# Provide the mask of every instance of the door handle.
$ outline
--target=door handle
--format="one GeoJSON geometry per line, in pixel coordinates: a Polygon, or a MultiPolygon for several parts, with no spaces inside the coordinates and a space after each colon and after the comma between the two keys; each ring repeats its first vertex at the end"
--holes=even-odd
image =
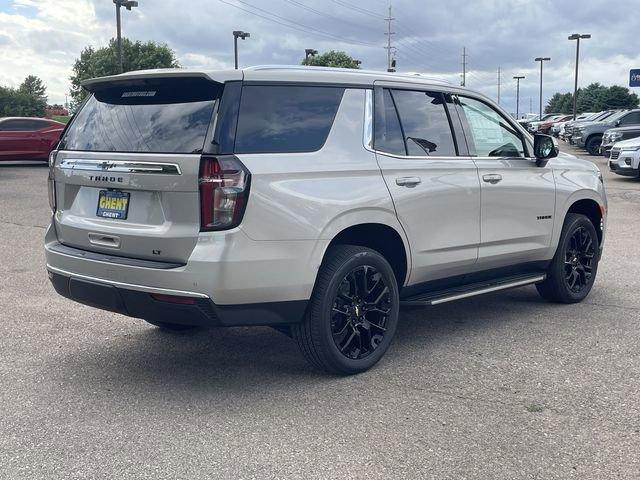
{"type": "Polygon", "coordinates": [[[421,178],[419,177],[398,177],[400,178],[396,178],[396,184],[399,186],[403,186],[411,188],[421,183],[421,178]]]}
{"type": "Polygon", "coordinates": [[[486,174],[482,176],[483,180],[483,181],[488,183],[495,184],[499,183],[502,179],[502,176],[499,174],[486,174]]]}

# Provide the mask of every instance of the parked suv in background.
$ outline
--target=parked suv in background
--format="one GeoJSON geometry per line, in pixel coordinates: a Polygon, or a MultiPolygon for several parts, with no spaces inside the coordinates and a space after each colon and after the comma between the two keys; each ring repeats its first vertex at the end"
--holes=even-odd
{"type": "Polygon", "coordinates": [[[609,162],[609,166],[611,171],[617,174],[625,176],[640,177],[640,137],[629,139],[615,143],[611,151],[609,162]]]}
{"type": "Polygon", "coordinates": [[[615,143],[630,139],[635,138],[640,136],[640,124],[631,126],[612,128],[607,130],[604,132],[601,147],[601,153],[607,158],[609,158],[611,150],[615,143]]]}
{"type": "Polygon", "coordinates": [[[50,187],[53,216],[45,241],[47,267],[52,284],[60,294],[79,302],[139,318],[160,327],[271,325],[292,336],[309,362],[327,372],[352,375],[376,364],[389,346],[397,326],[400,306],[427,306],[532,283],[546,300],[568,303],[582,301],[592,288],[604,239],[606,201],[601,176],[592,163],[559,153],[551,136],[531,136],[491,100],[475,92],[419,76],[311,67],[257,67],[240,70],[207,72],[183,70],[136,72],[84,82],[91,96],[76,115],[51,159],[50,187]]]}
{"type": "Polygon", "coordinates": [[[573,142],[579,147],[586,149],[590,155],[597,155],[599,152],[603,134],[608,129],[621,126],[635,125],[640,124],[640,108],[634,110],[622,111],[609,117],[602,121],[583,123],[577,127],[577,134],[572,137],[573,142]]]}
{"type": "Polygon", "coordinates": [[[561,134],[561,138],[571,144],[574,144],[572,137],[578,134],[578,127],[583,124],[587,123],[592,122],[602,121],[613,115],[618,112],[614,110],[608,110],[606,111],[600,112],[591,117],[585,119],[572,121],[565,123],[564,133],[561,134]]]}
{"type": "MultiPolygon", "coordinates": [[[[564,128],[568,123],[573,122],[573,116],[568,116],[570,117],[562,121],[555,122],[548,133],[558,138],[564,132],[564,128]]],[[[594,113],[584,113],[576,116],[576,121],[588,120],[598,115],[594,113]]]]}

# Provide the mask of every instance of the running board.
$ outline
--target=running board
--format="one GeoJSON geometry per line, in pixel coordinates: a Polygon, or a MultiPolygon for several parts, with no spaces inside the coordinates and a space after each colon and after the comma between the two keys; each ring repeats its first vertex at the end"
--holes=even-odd
{"type": "Polygon", "coordinates": [[[519,287],[540,282],[546,279],[546,274],[536,274],[534,275],[523,275],[504,278],[492,281],[470,284],[448,289],[420,294],[401,300],[400,306],[411,306],[415,307],[436,305],[457,300],[507,289],[519,287]]]}

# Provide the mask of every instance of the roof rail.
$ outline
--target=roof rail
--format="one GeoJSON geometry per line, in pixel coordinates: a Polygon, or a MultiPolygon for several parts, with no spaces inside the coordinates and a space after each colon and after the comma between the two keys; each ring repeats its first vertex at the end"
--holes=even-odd
{"type": "Polygon", "coordinates": [[[371,70],[356,69],[332,67],[309,66],[299,65],[259,65],[244,68],[243,70],[252,71],[283,70],[314,71],[323,71],[359,75],[357,74],[396,77],[419,77],[430,82],[451,85],[451,82],[435,77],[426,75],[420,72],[391,72],[371,70]]]}

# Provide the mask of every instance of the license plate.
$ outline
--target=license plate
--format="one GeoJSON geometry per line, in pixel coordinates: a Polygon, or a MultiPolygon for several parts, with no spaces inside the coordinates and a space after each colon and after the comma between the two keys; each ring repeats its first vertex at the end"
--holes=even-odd
{"type": "Polygon", "coordinates": [[[127,218],[130,198],[130,193],[116,190],[102,190],[99,192],[97,212],[96,215],[100,217],[125,220],[127,218]]]}

